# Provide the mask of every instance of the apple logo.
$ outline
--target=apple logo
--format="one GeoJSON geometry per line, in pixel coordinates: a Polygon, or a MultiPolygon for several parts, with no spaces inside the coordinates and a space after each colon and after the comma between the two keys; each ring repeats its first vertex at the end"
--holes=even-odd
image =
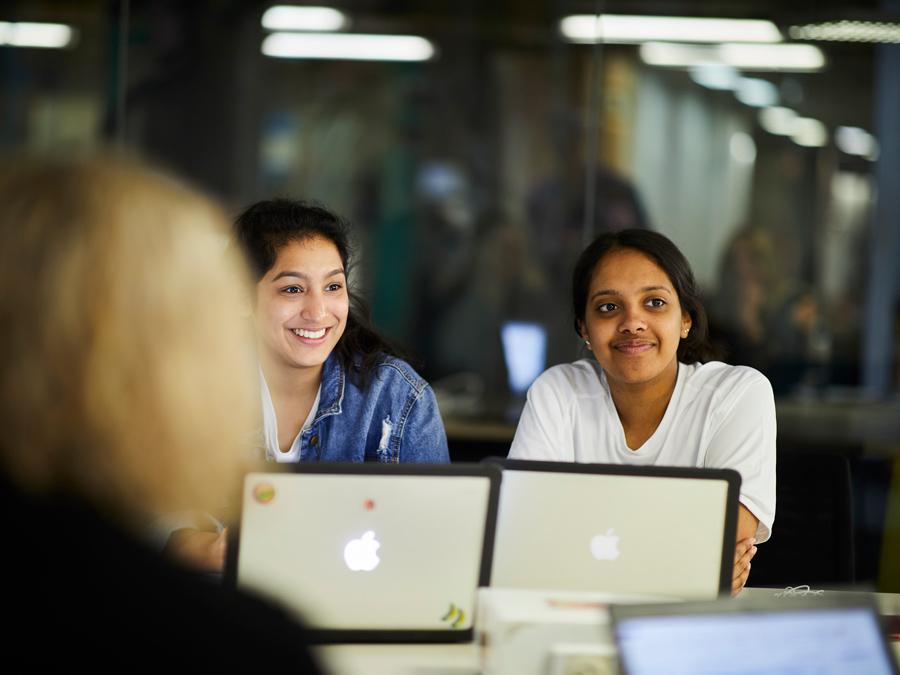
{"type": "Polygon", "coordinates": [[[351,540],[346,546],[344,550],[344,557],[346,564],[351,571],[371,571],[375,569],[380,562],[377,552],[381,545],[379,541],[375,537],[375,533],[371,530],[365,532],[360,538],[351,540]]]}
{"type": "Polygon", "coordinates": [[[620,554],[619,547],[619,538],[614,532],[614,528],[610,528],[605,534],[598,534],[591,539],[590,548],[592,555],[598,560],[614,560],[618,558],[620,554]]]}

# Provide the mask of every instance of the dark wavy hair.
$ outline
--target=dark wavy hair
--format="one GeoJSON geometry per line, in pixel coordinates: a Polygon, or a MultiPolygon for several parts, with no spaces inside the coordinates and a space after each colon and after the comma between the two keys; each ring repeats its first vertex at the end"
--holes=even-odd
{"type": "Polygon", "coordinates": [[[709,341],[708,320],[693,273],[687,260],[674,243],[663,235],[649,230],[627,229],[621,231],[603,234],[593,241],[580,255],[574,268],[572,280],[572,296],[575,331],[581,336],[580,325],[584,323],[589,287],[595,270],[600,261],[610,252],[622,249],[632,249],[645,254],[664,270],[673,285],[681,306],[691,317],[692,325],[687,338],[682,339],[677,350],[677,358],[682,363],[705,362],[716,357],[709,341]]]}
{"type": "Polygon", "coordinates": [[[348,282],[349,310],[345,330],[334,350],[345,370],[359,383],[366,387],[375,366],[387,356],[401,357],[399,350],[387,340],[378,334],[372,325],[368,306],[360,296],[351,290],[350,281],[354,253],[347,222],[321,205],[303,201],[280,198],[257,202],[244,210],[235,221],[233,229],[238,243],[248,261],[257,281],[263,278],[275,263],[279,250],[289,243],[321,237],[333,243],[338,250],[348,282]]]}

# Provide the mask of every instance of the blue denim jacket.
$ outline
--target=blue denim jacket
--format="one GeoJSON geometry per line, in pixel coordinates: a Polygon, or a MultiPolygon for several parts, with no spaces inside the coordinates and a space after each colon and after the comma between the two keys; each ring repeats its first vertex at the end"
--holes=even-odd
{"type": "Polygon", "coordinates": [[[386,356],[374,369],[366,389],[361,389],[349,376],[333,352],[323,365],[319,405],[311,425],[301,433],[300,462],[354,462],[375,461],[389,463],[449,463],[449,456],[446,435],[432,388],[404,360],[386,356]]]}

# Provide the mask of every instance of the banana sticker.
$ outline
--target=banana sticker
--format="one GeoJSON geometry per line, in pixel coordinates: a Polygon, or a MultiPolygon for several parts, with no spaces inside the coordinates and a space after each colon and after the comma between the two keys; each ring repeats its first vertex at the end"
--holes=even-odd
{"type": "Polygon", "coordinates": [[[440,620],[444,622],[449,622],[452,628],[459,628],[465,621],[466,615],[464,610],[451,603],[450,607],[446,614],[440,620]]]}

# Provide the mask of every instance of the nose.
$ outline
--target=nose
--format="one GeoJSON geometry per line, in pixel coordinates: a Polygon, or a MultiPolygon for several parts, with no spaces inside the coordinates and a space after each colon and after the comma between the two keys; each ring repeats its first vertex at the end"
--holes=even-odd
{"type": "Polygon", "coordinates": [[[325,300],[323,294],[319,292],[312,291],[306,297],[300,312],[301,317],[306,321],[315,322],[320,320],[326,316],[325,300]]]}
{"type": "Polygon", "coordinates": [[[622,314],[618,329],[623,333],[637,333],[646,330],[646,321],[642,307],[626,306],[625,310],[622,314]]]}

